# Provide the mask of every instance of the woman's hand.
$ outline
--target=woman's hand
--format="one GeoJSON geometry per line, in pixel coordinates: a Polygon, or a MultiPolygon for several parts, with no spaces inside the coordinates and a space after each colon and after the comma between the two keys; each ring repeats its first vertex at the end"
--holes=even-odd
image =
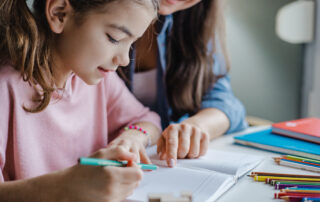
{"type": "Polygon", "coordinates": [[[140,163],[151,164],[151,162],[148,156],[147,155],[145,148],[148,143],[148,135],[142,133],[142,132],[135,130],[128,130],[126,131],[125,131],[110,143],[107,147],[108,148],[116,148],[120,147],[124,149],[124,150],[132,153],[136,155],[136,162],[140,163]]]}
{"type": "Polygon", "coordinates": [[[190,123],[183,123],[179,124],[172,124],[167,127],[162,134],[162,135],[158,141],[158,145],[157,151],[163,161],[165,158],[169,167],[175,166],[177,158],[197,158],[203,155],[207,152],[209,141],[209,135],[205,132],[195,125],[190,123]]]}

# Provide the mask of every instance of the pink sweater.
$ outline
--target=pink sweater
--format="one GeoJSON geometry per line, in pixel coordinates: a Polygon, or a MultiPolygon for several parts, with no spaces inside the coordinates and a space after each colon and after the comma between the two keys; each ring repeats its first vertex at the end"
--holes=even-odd
{"type": "Polygon", "coordinates": [[[109,73],[102,82],[97,85],[91,86],[84,83],[80,78],[75,75],[71,75],[68,79],[65,87],[65,91],[56,92],[53,96],[49,105],[45,110],[39,113],[27,113],[22,107],[23,105],[27,107],[32,105],[32,97],[35,91],[27,82],[24,82],[20,74],[10,66],[0,66],[0,167],[2,172],[0,172],[0,182],[11,180],[15,180],[33,177],[69,167],[75,165],[79,157],[87,156],[107,145],[109,141],[116,137],[121,129],[128,124],[141,121],[147,121],[152,123],[160,128],[160,119],[156,113],[150,111],[138,102],[135,98],[128,90],[116,73],[109,73]]]}

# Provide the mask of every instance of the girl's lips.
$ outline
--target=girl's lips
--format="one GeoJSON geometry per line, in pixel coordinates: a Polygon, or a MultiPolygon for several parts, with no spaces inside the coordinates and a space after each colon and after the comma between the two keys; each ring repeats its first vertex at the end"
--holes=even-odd
{"type": "Polygon", "coordinates": [[[177,3],[178,2],[180,1],[178,0],[165,0],[167,3],[173,5],[177,3]]]}
{"type": "Polygon", "coordinates": [[[109,72],[114,72],[111,70],[101,68],[103,67],[98,67],[98,69],[100,72],[102,76],[106,76],[109,72]]]}
{"type": "Polygon", "coordinates": [[[99,70],[103,72],[109,72],[111,70],[103,69],[102,67],[98,67],[99,70]]]}

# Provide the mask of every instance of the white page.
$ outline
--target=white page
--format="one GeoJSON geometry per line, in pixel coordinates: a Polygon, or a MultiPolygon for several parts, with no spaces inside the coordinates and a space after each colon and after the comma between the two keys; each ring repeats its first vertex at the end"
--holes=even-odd
{"type": "Polygon", "coordinates": [[[187,191],[193,193],[193,202],[203,202],[208,200],[213,201],[223,194],[223,190],[230,187],[234,184],[234,179],[230,176],[225,174],[209,171],[199,170],[195,170],[187,168],[178,167],[172,168],[163,167],[159,167],[156,171],[146,172],[145,171],[143,179],[140,185],[128,199],[138,201],[147,201],[148,197],[148,194],[161,193],[171,193],[179,197],[180,192],[187,191]]]}
{"type": "MultiPolygon", "coordinates": [[[[238,153],[221,151],[209,149],[206,155],[201,157],[197,159],[179,159],[177,162],[177,166],[188,167],[193,167],[206,169],[227,174],[237,177],[240,177],[250,170],[257,166],[263,159],[261,157],[253,155],[238,153]]],[[[148,149],[148,153],[153,163],[159,165],[165,166],[167,165],[165,161],[161,161],[156,153],[156,147],[151,147],[153,148],[148,149]]]]}
{"type": "Polygon", "coordinates": [[[214,201],[232,186],[235,182],[236,177],[243,175],[261,162],[262,158],[251,155],[228,152],[209,150],[206,155],[198,159],[192,159],[178,160],[178,165],[174,168],[167,168],[166,161],[160,160],[156,152],[156,147],[152,147],[147,150],[147,152],[150,158],[153,163],[159,165],[159,168],[155,171],[149,172],[145,172],[144,177],[140,185],[128,199],[136,201],[147,201],[148,194],[169,193],[179,196],[181,192],[186,191],[191,192],[193,196],[193,201],[197,202],[210,201],[214,201]]]}

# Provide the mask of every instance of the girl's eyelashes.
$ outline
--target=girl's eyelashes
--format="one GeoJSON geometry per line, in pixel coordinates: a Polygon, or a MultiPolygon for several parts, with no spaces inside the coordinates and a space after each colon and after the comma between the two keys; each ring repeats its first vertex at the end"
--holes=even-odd
{"type": "Polygon", "coordinates": [[[109,41],[114,44],[119,44],[119,41],[118,41],[112,37],[108,34],[106,34],[108,38],[109,41]]]}

